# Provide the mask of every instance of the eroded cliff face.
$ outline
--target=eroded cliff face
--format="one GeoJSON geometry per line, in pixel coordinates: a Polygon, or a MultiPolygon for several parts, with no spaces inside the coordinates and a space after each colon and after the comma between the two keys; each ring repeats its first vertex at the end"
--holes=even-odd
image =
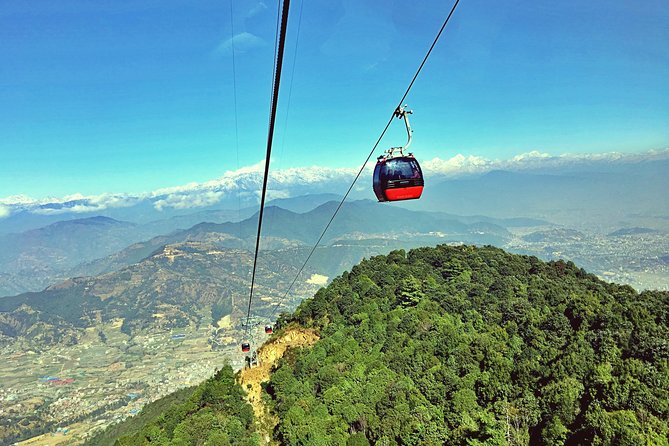
{"type": "MultiPolygon", "coordinates": [[[[294,348],[310,346],[316,343],[319,339],[318,333],[314,330],[297,327],[291,327],[273,337],[258,349],[258,365],[251,368],[242,369],[239,374],[239,383],[246,392],[248,401],[252,406],[257,419],[262,427],[272,426],[276,421],[272,422],[262,400],[262,383],[269,381],[271,371],[278,361],[289,348],[294,348]]],[[[266,441],[271,437],[266,436],[266,441]]]]}

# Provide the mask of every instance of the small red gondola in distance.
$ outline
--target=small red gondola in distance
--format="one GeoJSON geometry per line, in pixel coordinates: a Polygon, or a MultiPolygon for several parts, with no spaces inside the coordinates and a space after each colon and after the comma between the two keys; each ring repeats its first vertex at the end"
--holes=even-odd
{"type": "Polygon", "coordinates": [[[241,344],[241,348],[242,352],[249,352],[251,348],[250,347],[250,343],[246,342],[244,342],[241,344]]]}
{"type": "Polygon", "coordinates": [[[270,325],[265,325],[264,330],[266,334],[272,334],[273,332],[273,327],[270,325]]]}
{"type": "Polygon", "coordinates": [[[412,112],[400,106],[395,112],[395,116],[405,121],[408,138],[407,144],[403,147],[393,147],[387,150],[385,155],[378,157],[373,176],[373,189],[379,202],[407,200],[421,198],[424,186],[424,181],[420,165],[411,152],[404,156],[404,152],[412,142],[412,132],[408,117],[412,112]],[[394,155],[397,150],[399,156],[394,155]]]}

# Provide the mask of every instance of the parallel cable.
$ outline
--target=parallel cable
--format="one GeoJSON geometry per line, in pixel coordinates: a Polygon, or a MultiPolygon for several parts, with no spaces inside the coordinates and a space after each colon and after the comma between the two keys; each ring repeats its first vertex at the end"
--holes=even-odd
{"type": "Polygon", "coordinates": [[[299,42],[302,18],[303,8],[305,0],[301,0],[300,7],[298,19],[298,23],[296,29],[296,37],[293,57],[290,80],[286,104],[286,116],[284,124],[281,146],[281,152],[282,154],[284,146],[287,128],[289,114],[291,103],[294,79],[297,57],[299,42]]]}
{"type": "Polygon", "coordinates": [[[269,126],[267,144],[266,157],[259,215],[252,275],[246,323],[246,333],[248,337],[250,326],[250,318],[254,289],[257,264],[261,235],[263,217],[269,173],[269,171],[275,124],[282,67],[290,2],[290,0],[283,0],[283,4],[278,47],[276,54],[275,67],[269,126]]]}
{"type": "MultiPolygon", "coordinates": [[[[239,150],[238,112],[237,95],[235,47],[234,41],[235,39],[234,24],[234,0],[230,0],[230,38],[232,62],[233,97],[234,123],[235,139],[236,167],[238,171],[240,167],[239,150]]],[[[239,189],[237,189],[237,215],[239,247],[241,252],[244,248],[244,242],[242,238],[242,230],[240,222],[241,220],[241,199],[239,189]]],[[[233,298],[233,306],[234,304],[234,296],[233,298]]]]}
{"type": "Polygon", "coordinates": [[[428,59],[458,5],[460,0],[456,0],[429,48],[398,104],[380,135],[352,182],[347,191],[339,203],[333,214],[314,245],[306,259],[288,288],[282,298],[278,301],[269,317],[270,321],[273,317],[280,304],[284,301],[290,292],[312,256],[349,195],[381,141],[385,135],[392,122],[395,117],[395,111],[401,107],[428,59]]]}
{"type": "MultiPolygon", "coordinates": [[[[237,90],[236,79],[236,66],[235,53],[234,36],[235,38],[234,29],[234,11],[233,4],[234,0],[230,0],[230,17],[231,37],[232,63],[233,85],[233,100],[234,116],[235,138],[236,167],[238,171],[240,167],[239,152],[239,143],[238,120],[237,90]]],[[[241,222],[241,203],[240,190],[237,188],[237,222],[241,222]]],[[[240,241],[240,250],[244,249],[243,248],[242,229],[241,224],[237,224],[239,228],[238,233],[238,237],[240,241]]]]}

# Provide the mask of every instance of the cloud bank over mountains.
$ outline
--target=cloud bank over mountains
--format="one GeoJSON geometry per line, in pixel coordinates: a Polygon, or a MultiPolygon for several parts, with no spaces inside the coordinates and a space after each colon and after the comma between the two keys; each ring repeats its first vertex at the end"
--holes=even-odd
{"type": "Polygon", "coordinates": [[[481,174],[496,170],[519,171],[544,170],[569,167],[592,166],[597,164],[626,163],[632,163],[657,160],[669,159],[669,148],[654,150],[638,153],[628,153],[612,152],[589,154],[569,154],[553,155],[536,151],[520,154],[505,160],[493,160],[474,155],[465,156],[458,154],[449,159],[445,160],[438,158],[421,162],[423,171],[432,175],[451,177],[455,177],[474,174],[481,174]]]}
{"type": "MultiPolygon", "coordinates": [[[[253,165],[227,172],[219,178],[201,183],[190,183],[179,186],[162,188],[154,191],[138,193],[108,193],[97,195],[84,195],[80,193],[63,197],[32,198],[23,195],[0,198],[0,220],[22,211],[40,215],[55,215],[63,213],[93,213],[113,209],[126,208],[140,205],[149,206],[156,211],[175,211],[225,205],[232,207],[239,205],[250,205],[258,203],[264,165],[264,161],[253,165]]],[[[581,168],[596,168],[604,165],[627,164],[669,159],[669,148],[639,153],[624,153],[572,154],[552,155],[535,151],[518,155],[506,160],[493,160],[478,156],[458,154],[449,159],[436,158],[429,160],[420,160],[425,175],[432,182],[453,178],[484,174],[493,171],[536,171],[547,172],[558,169],[581,168]]],[[[357,168],[333,168],[317,166],[271,170],[268,194],[269,198],[286,198],[312,193],[343,193],[357,173],[357,168]]],[[[370,161],[356,187],[356,192],[367,198],[371,174],[374,164],[370,161]]]]}

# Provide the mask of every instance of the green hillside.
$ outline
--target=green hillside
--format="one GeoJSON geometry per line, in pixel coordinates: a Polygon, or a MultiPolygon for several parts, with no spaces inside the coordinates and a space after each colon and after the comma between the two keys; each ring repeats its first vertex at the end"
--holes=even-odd
{"type": "MultiPolygon", "coordinates": [[[[581,445],[668,445],[669,429],[669,292],[636,292],[631,287],[605,283],[572,264],[560,261],[545,263],[534,257],[512,255],[493,247],[441,246],[394,252],[364,261],[299,306],[293,315],[282,315],[277,326],[298,325],[319,330],[322,339],[310,349],[290,351],[279,363],[266,387],[266,404],[279,421],[271,434],[279,445],[581,445]]],[[[207,442],[207,428],[185,441],[151,441],[148,432],[168,432],[164,421],[131,438],[138,442],[123,440],[121,444],[253,444],[253,437],[229,439],[228,443],[207,442]]],[[[183,409],[169,409],[162,417],[175,417],[171,423],[200,423],[203,410],[201,404],[184,414],[183,409]]],[[[206,408],[208,417],[231,417],[213,400],[206,408]]],[[[240,424],[251,430],[247,410],[238,416],[240,424]]],[[[240,391],[238,385],[226,380],[232,395],[240,391]]]]}
{"type": "Polygon", "coordinates": [[[113,446],[118,438],[125,436],[128,437],[140,431],[163,415],[171,407],[180,405],[186,402],[193,394],[195,389],[191,387],[187,387],[170,394],[144,406],[139,414],[129,418],[122,422],[109,427],[88,440],[87,443],[90,446],[113,446]]]}

